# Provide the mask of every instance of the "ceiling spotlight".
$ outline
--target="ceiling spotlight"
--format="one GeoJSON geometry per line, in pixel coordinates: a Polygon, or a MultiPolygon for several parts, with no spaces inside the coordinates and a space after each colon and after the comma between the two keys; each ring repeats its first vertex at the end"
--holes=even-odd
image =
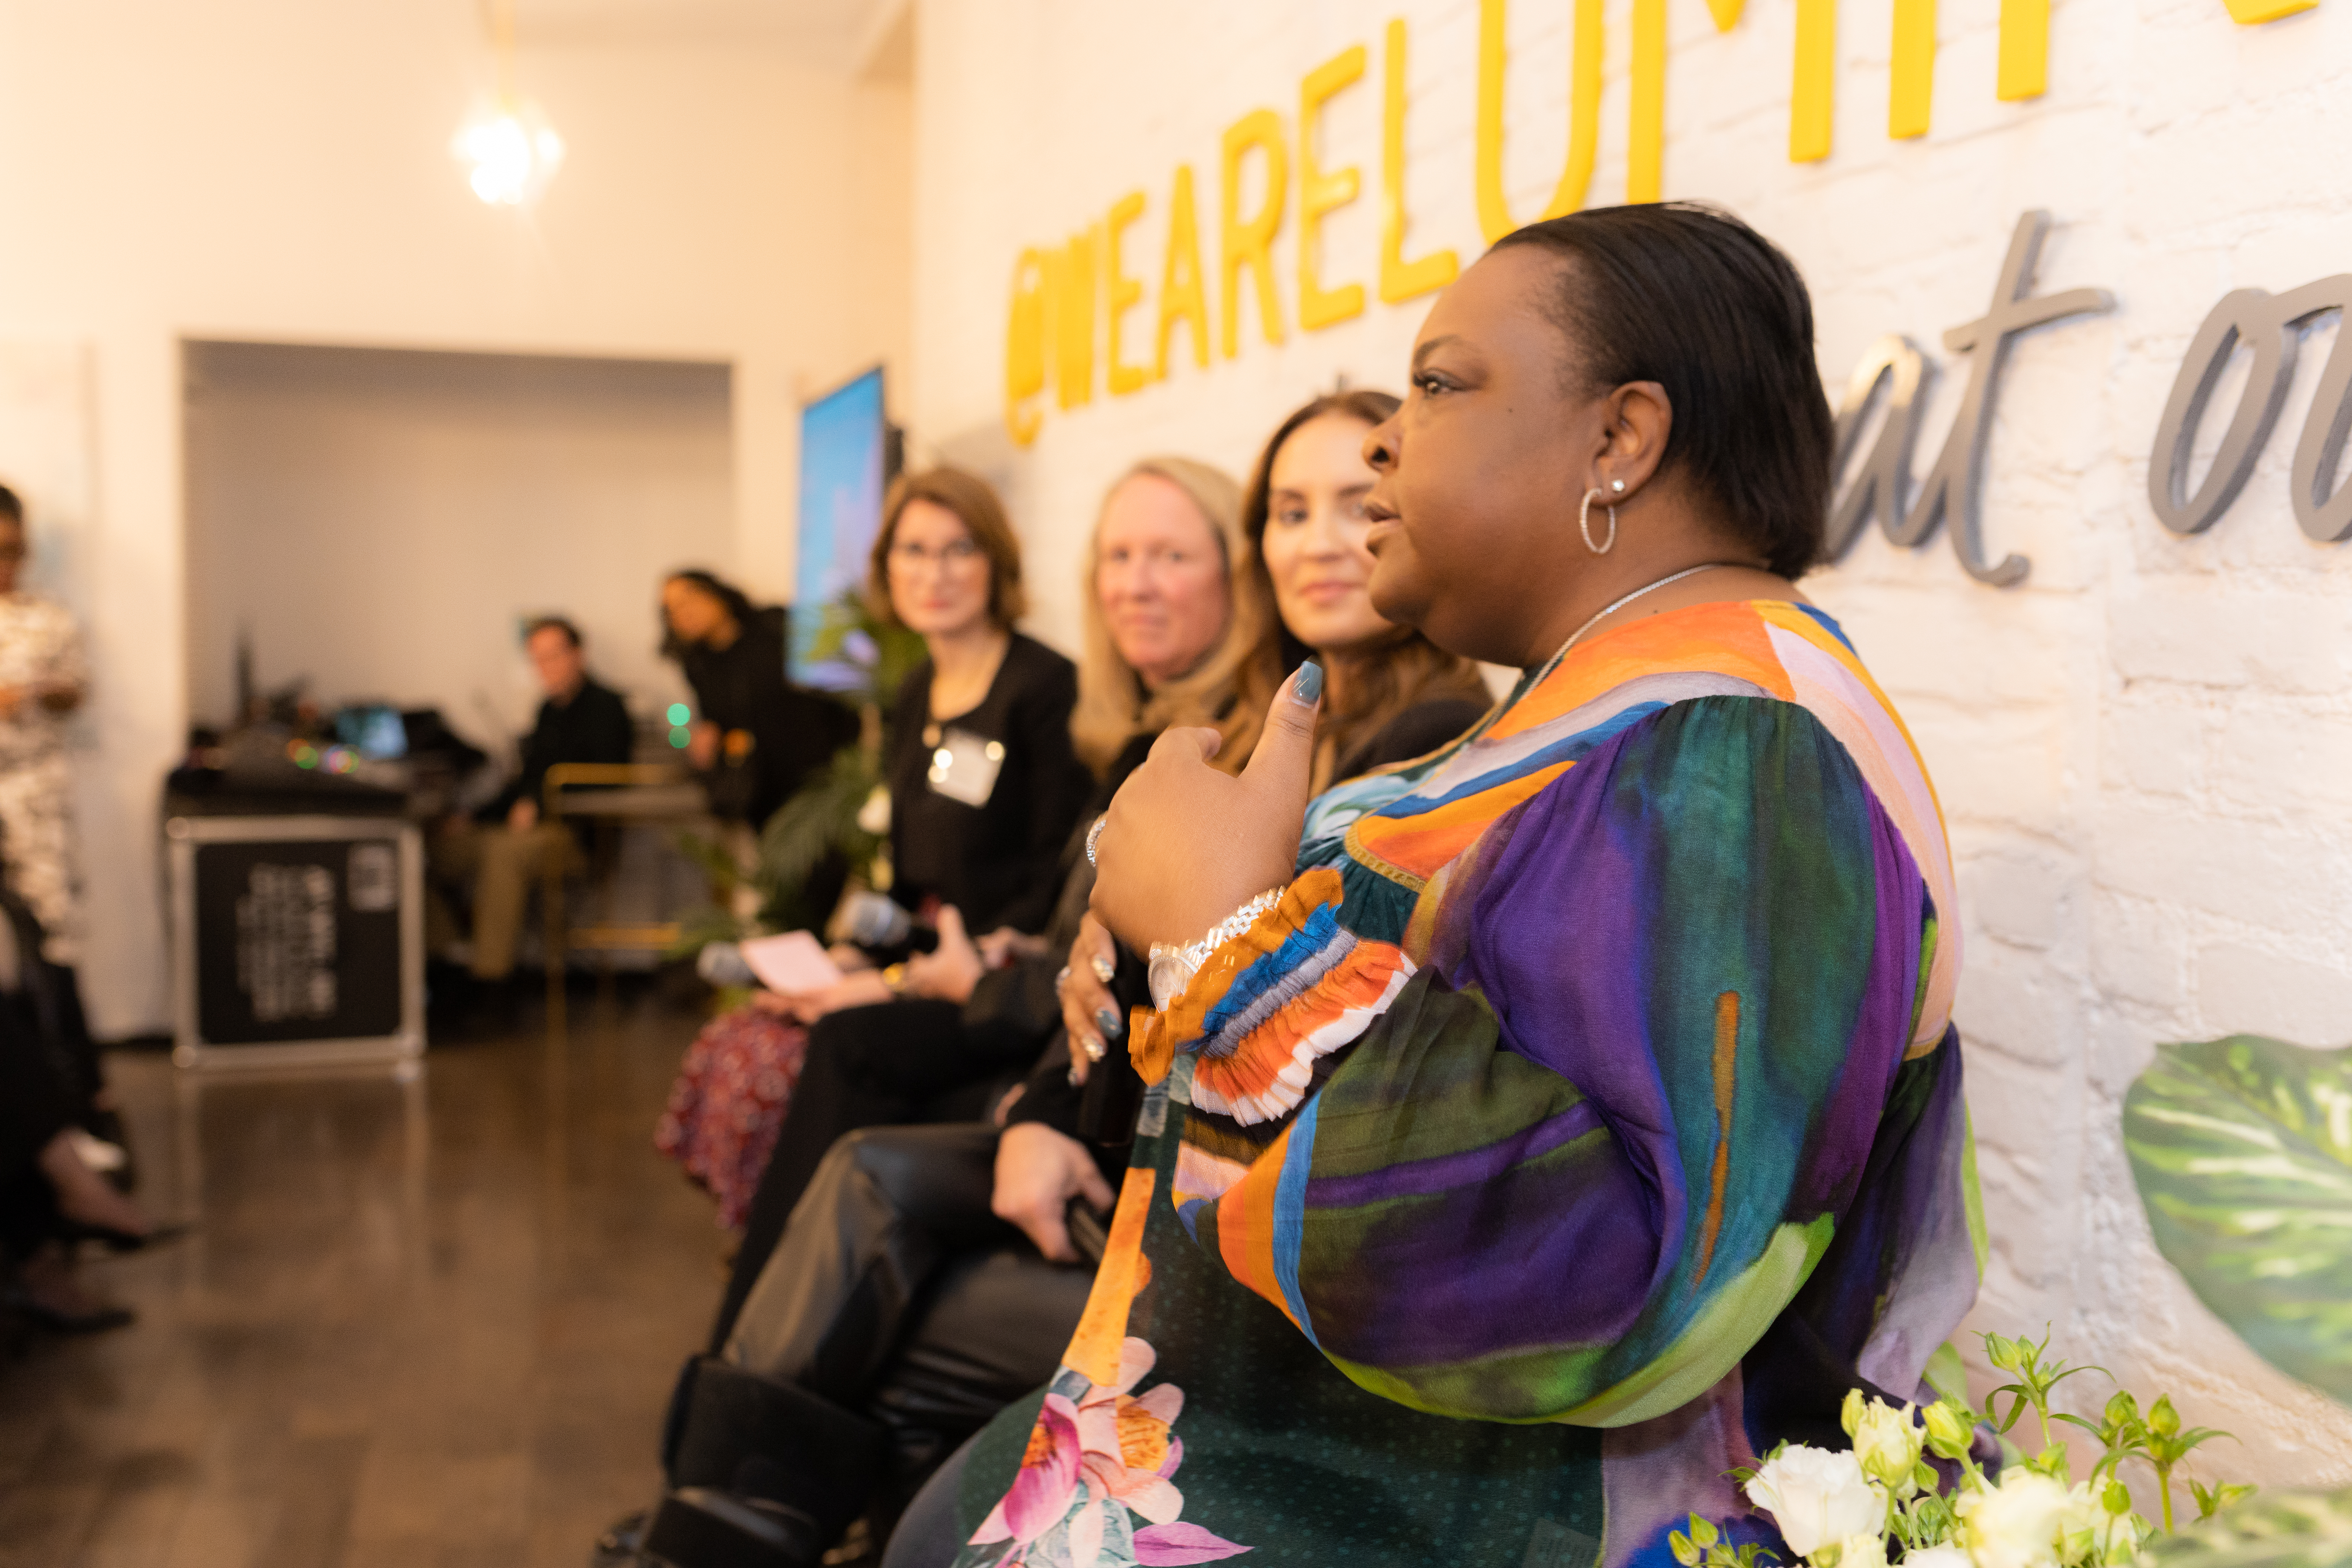
{"type": "Polygon", "coordinates": [[[537,200],[562,165],[565,153],[564,142],[533,102],[509,100],[494,109],[478,112],[458,130],[452,141],[452,153],[468,169],[468,184],[480,201],[494,205],[520,206],[537,200]]]}
{"type": "Polygon", "coordinates": [[[452,142],[452,153],[468,169],[468,184],[480,200],[491,205],[522,206],[539,198],[564,161],[565,145],[539,108],[514,91],[514,0],[484,0],[485,20],[494,52],[498,88],[495,103],[479,109],[459,128],[452,142]]]}

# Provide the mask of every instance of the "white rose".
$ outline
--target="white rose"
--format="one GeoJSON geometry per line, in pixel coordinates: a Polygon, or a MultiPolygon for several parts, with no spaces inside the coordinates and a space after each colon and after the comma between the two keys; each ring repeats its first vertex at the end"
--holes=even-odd
{"type": "Polygon", "coordinates": [[[1963,1524],[1962,1536],[1975,1568],[2053,1568],[2057,1562],[2056,1539],[2069,1501],[2066,1489],[2050,1478],[2015,1466],[2002,1474],[1999,1488],[1974,1494],[1963,1524]]]}
{"type": "Polygon", "coordinates": [[[1874,1534],[1861,1534],[1848,1537],[1838,1545],[1834,1568],[1888,1568],[1884,1538],[1874,1534]]]}
{"type": "Polygon", "coordinates": [[[1919,1459],[1926,1434],[1914,1421],[1914,1406],[1907,1404],[1898,1408],[1874,1398],[1866,1402],[1853,1401],[1849,1428],[1854,1452],[1865,1474],[1901,1497],[1911,1489],[1912,1473],[1919,1459]]]}
{"type": "Polygon", "coordinates": [[[1842,1542],[1851,1536],[1882,1536],[1887,1513],[1885,1498],[1868,1480],[1853,1453],[1831,1451],[1801,1445],[1790,1445],[1762,1465],[1744,1487],[1750,1500],[1771,1514],[1792,1552],[1809,1558],[1824,1546],[1842,1542]]]}
{"type": "Polygon", "coordinates": [[[1968,1552],[1959,1546],[1946,1544],[1916,1549],[1906,1552],[1904,1561],[1904,1568],[1973,1568],[1968,1552]]]}

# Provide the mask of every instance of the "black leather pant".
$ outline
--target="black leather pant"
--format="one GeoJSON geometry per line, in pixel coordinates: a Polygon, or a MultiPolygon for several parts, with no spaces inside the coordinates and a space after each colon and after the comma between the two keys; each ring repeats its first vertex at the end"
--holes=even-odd
{"type": "MultiPolygon", "coordinates": [[[[917,1122],[961,1121],[984,1114],[998,1088],[997,1079],[1027,1065],[1041,1042],[1008,1030],[967,1028],[958,1006],[940,1001],[910,1000],[848,1009],[829,1015],[813,1026],[800,1080],[745,1221],[744,1233],[709,1344],[713,1354],[723,1349],[738,1316],[819,1166],[840,1137],[858,1129],[917,1122]]],[[[987,1182],[982,1178],[981,1212],[985,1215],[987,1182]]]]}
{"type": "Polygon", "coordinates": [[[1092,1271],[1049,1263],[989,1208],[998,1129],[984,1123],[868,1129],[842,1137],[825,1156],[748,1298],[720,1355],[688,1373],[667,1454],[672,1485],[713,1487],[770,1499],[811,1514],[828,1540],[865,1511],[886,1528],[934,1468],[1000,1409],[1051,1378],[1085,1304],[1092,1271]]]}

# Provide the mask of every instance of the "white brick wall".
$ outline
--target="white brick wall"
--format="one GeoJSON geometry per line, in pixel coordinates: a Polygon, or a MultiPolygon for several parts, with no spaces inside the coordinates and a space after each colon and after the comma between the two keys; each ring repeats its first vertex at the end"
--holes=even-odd
{"type": "MultiPolygon", "coordinates": [[[[1760,0],[1725,35],[1696,0],[1674,0],[1664,192],[1726,202],[1792,251],[1816,293],[1823,374],[1835,388],[1873,338],[1901,331],[1935,352],[1944,329],[1982,314],[2019,213],[2046,206],[2055,218],[2037,291],[2105,286],[2119,307],[2019,341],[1992,434],[1985,548],[2032,556],[2031,580],[2006,592],[1969,582],[1942,540],[1914,554],[1873,533],[1807,589],[1842,618],[1912,723],[1936,773],[1958,854],[1969,963],[1959,1002],[1994,1255],[1974,1325],[2011,1331],[2052,1321],[2068,1354],[2110,1366],[2147,1394],[2169,1387],[2189,1419],[2234,1430],[2203,1470],[2276,1483],[2352,1480],[2352,1415],[2269,1370],[2212,1321],[2150,1248],[2116,1131],[2120,1098],[2158,1042],[2250,1028],[2332,1045],[2352,1031],[2352,549],[2305,542],[2286,503],[2287,462],[2333,328],[2314,336],[2271,447],[2238,504],[2209,534],[2181,540],[2158,526],[2145,500],[2147,452],[2179,356],[2210,305],[2231,287],[2291,288],[2352,267],[2352,0],[2256,28],[2232,25],[2219,0],[2068,0],[2054,11],[2048,94],[2026,104],[1994,100],[1995,0],[1946,0],[1931,132],[1915,142],[1886,139],[1887,29],[1885,0],[1843,7],[1833,153],[1803,167],[1786,161],[1793,5],[1760,0]]],[[[1015,452],[1000,422],[1009,272],[1022,247],[1063,241],[1139,187],[1150,205],[1127,238],[1128,271],[1147,282],[1129,340],[1149,343],[1171,170],[1193,165],[1205,247],[1214,247],[1221,132],[1261,104],[1294,121],[1302,75],[1351,43],[1368,46],[1369,75],[1328,110],[1323,162],[1361,167],[1364,197],[1327,221],[1325,281],[1375,279],[1382,28],[1397,14],[1411,23],[1410,253],[1480,250],[1471,182],[1478,7],[1474,0],[922,0],[919,52],[915,359],[910,402],[919,445],[984,464],[1005,479],[1038,566],[1039,629],[1067,647],[1076,621],[1075,552],[1104,482],[1145,450],[1189,450],[1240,469],[1274,418],[1337,374],[1396,388],[1425,300],[1383,307],[1318,334],[1296,330],[1295,202],[1275,249],[1289,337],[1269,348],[1249,316],[1242,356],[1112,399],[1071,411],[1050,408],[1034,446],[1015,452]]],[[[1556,181],[1566,108],[1568,0],[1516,0],[1506,171],[1515,211],[1531,216],[1556,181]]],[[[1612,0],[1595,203],[1623,196],[1627,4],[1612,0]]],[[[1948,377],[1919,458],[1931,461],[1957,388],[1948,377]]]]}

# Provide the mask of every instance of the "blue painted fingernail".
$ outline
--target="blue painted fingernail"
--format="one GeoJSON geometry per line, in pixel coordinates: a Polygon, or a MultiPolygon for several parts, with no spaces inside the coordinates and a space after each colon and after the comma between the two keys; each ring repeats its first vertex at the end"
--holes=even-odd
{"type": "Polygon", "coordinates": [[[1294,684],[1294,700],[1302,705],[1312,706],[1318,699],[1323,687],[1324,672],[1318,663],[1310,660],[1300,665],[1294,684]]]}
{"type": "Polygon", "coordinates": [[[1116,1010],[1109,1007],[1097,1008],[1094,1016],[1098,1026],[1108,1040],[1118,1038],[1123,1030],[1123,1023],[1116,1010]]]}

